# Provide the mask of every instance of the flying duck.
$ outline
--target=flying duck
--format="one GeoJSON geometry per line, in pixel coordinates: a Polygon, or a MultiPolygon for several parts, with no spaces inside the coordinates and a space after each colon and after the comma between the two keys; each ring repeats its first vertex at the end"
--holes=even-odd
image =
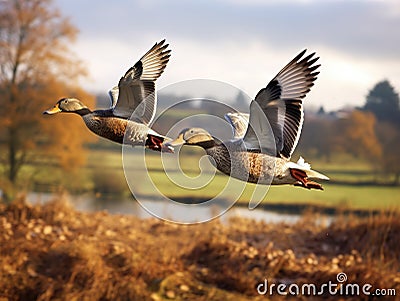
{"type": "Polygon", "coordinates": [[[225,116],[232,126],[234,135],[232,140],[222,142],[202,128],[189,128],[182,130],[176,140],[164,142],[166,146],[195,145],[204,148],[207,154],[212,158],[211,162],[222,172],[235,178],[252,183],[277,185],[284,184],[299,186],[309,189],[318,189],[323,190],[322,185],[309,179],[316,179],[329,180],[328,177],[311,169],[310,165],[301,157],[296,163],[289,160],[299,140],[304,119],[303,100],[317,78],[319,65],[314,64],[320,57],[314,57],[315,53],[305,56],[306,50],[304,50],[285,66],[269,83],[266,87],[260,90],[250,105],[250,115],[237,112],[229,113],[225,116]]]}
{"type": "MultiPolygon", "coordinates": [[[[154,45],[134,66],[129,69],[119,81],[118,86],[113,87],[109,92],[111,103],[110,109],[92,111],[78,99],[74,98],[63,98],[58,101],[54,107],[43,112],[43,114],[54,114],[62,112],[69,113],[74,113],[80,115],[89,129],[94,133],[100,136],[121,144],[125,142],[134,146],[139,145],[143,145],[147,148],[158,151],[162,151],[162,144],[166,138],[148,127],[155,115],[157,102],[155,90],[155,82],[163,72],[170,58],[170,50],[167,50],[168,44],[165,44],[165,39],[154,45]]],[[[172,150],[172,148],[167,148],[166,150],[172,150]]]]}

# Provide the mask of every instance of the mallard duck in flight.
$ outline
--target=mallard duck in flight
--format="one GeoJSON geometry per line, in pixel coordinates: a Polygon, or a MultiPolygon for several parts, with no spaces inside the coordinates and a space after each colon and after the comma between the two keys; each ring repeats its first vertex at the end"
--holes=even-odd
{"type": "MultiPolygon", "coordinates": [[[[132,67],[121,78],[117,86],[113,87],[109,92],[111,100],[111,108],[104,110],[98,110],[92,111],[78,99],[74,98],[61,98],[52,109],[47,110],[42,114],[54,114],[63,112],[68,113],[74,113],[80,115],[83,119],[86,125],[91,131],[100,136],[121,144],[125,142],[133,146],[142,145],[153,150],[161,151],[163,142],[166,138],[148,127],[155,115],[157,102],[155,88],[155,82],[163,72],[170,58],[170,50],[167,50],[168,44],[164,44],[165,40],[160,41],[162,42],[157,43],[132,67]]],[[[172,148],[164,148],[164,150],[172,151],[172,148]]]]}
{"type": "Polygon", "coordinates": [[[301,158],[296,163],[289,160],[299,140],[304,118],[303,105],[302,101],[311,88],[319,73],[317,70],[320,65],[314,65],[319,57],[314,57],[315,53],[304,56],[307,50],[304,50],[285,66],[270,82],[266,87],[260,90],[250,105],[250,114],[232,113],[225,115],[233,127],[234,139],[222,142],[202,128],[188,128],[181,131],[177,139],[164,143],[168,146],[189,145],[196,145],[202,147],[211,158],[212,163],[222,172],[235,178],[252,183],[277,185],[282,184],[289,184],[306,188],[323,190],[322,185],[309,179],[315,179],[330,180],[326,176],[311,169],[310,165],[301,158]]]}

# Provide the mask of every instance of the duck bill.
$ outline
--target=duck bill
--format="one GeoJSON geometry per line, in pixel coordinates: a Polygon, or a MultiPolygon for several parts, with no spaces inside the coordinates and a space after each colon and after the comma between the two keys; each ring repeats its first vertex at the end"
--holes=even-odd
{"type": "Polygon", "coordinates": [[[54,107],[43,112],[43,114],[47,114],[50,115],[54,114],[62,112],[61,111],[61,109],[60,109],[58,104],[57,103],[54,107]]]}
{"type": "Polygon", "coordinates": [[[183,139],[183,135],[181,133],[176,139],[171,141],[167,141],[167,142],[163,144],[163,146],[168,147],[173,147],[185,144],[187,142],[183,139]]]}

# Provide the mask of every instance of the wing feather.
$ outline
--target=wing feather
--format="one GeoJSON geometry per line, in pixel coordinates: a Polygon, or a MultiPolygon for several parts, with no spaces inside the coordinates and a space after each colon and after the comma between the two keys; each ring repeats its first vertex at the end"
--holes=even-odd
{"type": "Polygon", "coordinates": [[[111,102],[111,106],[112,108],[115,107],[116,104],[118,99],[119,94],[119,90],[118,86],[116,86],[111,89],[110,89],[108,93],[110,97],[111,102]]]}
{"type": "Polygon", "coordinates": [[[314,53],[304,56],[307,50],[303,50],[276,75],[269,83],[266,87],[260,90],[250,105],[250,125],[243,139],[247,148],[251,149],[255,149],[268,154],[289,159],[294,151],[299,139],[304,118],[303,105],[302,100],[313,86],[319,72],[315,71],[321,65],[314,65],[319,58],[314,53]],[[275,143],[275,148],[271,146],[270,139],[263,136],[268,132],[266,128],[271,129],[275,143]],[[267,118],[267,122],[262,122],[259,118],[267,118]],[[264,112],[264,117],[260,112],[264,112]]]}
{"type": "Polygon", "coordinates": [[[245,113],[235,112],[230,112],[232,113],[228,113],[224,116],[227,121],[231,124],[233,133],[234,139],[242,139],[246,132],[248,126],[249,118],[249,114],[245,113]]]}
{"type": "Polygon", "coordinates": [[[155,90],[155,82],[163,72],[170,58],[170,50],[167,50],[168,44],[164,44],[165,40],[160,41],[162,42],[157,43],[132,67],[127,70],[125,74],[120,80],[118,86],[118,99],[113,107],[112,107],[114,115],[124,118],[128,118],[132,116],[133,119],[147,125],[151,122],[154,117],[156,109],[157,101],[155,90]]]}

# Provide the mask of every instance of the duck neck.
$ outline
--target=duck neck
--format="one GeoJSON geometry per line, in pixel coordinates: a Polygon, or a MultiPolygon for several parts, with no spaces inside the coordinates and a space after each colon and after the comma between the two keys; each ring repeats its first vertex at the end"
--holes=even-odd
{"type": "Polygon", "coordinates": [[[73,112],[83,117],[84,116],[93,112],[88,108],[84,108],[80,109],[76,111],[73,112]]]}
{"type": "Polygon", "coordinates": [[[215,141],[213,140],[210,140],[206,141],[197,143],[197,145],[207,150],[207,149],[211,148],[215,146],[215,141]]]}
{"type": "Polygon", "coordinates": [[[206,141],[197,143],[197,145],[205,149],[206,150],[212,148],[221,144],[222,142],[218,139],[214,137],[212,138],[214,139],[206,141]]]}

